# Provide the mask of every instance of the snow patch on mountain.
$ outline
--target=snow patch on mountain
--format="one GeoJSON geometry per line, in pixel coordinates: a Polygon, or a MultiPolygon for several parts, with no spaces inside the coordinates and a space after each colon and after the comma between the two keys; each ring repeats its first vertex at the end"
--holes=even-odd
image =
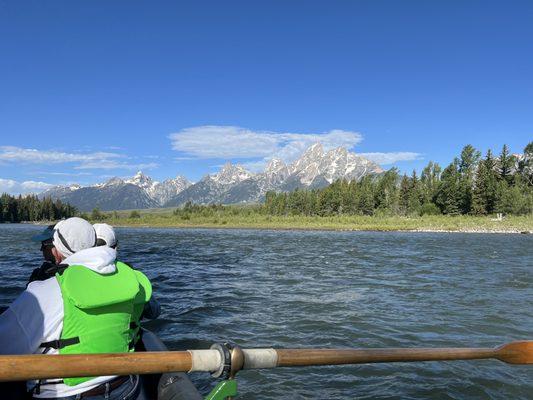
{"type": "Polygon", "coordinates": [[[210,176],[211,179],[218,184],[223,185],[232,185],[253,177],[253,174],[240,165],[233,165],[228,161],[223,167],[219,173],[210,176]]]}

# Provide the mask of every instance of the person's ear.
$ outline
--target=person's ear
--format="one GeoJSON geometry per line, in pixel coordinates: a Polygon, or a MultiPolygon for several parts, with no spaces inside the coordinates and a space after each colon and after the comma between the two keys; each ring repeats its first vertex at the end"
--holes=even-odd
{"type": "Polygon", "coordinates": [[[52,248],[52,253],[55,259],[57,264],[60,264],[63,260],[64,258],[60,251],[55,247],[52,248]]]}

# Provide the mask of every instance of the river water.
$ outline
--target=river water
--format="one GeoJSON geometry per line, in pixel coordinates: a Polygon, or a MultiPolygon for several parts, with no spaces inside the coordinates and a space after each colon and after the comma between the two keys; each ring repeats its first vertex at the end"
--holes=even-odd
{"type": "MultiPolygon", "coordinates": [[[[514,340],[533,339],[533,235],[471,234],[224,230],[122,228],[118,230],[120,258],[145,272],[151,279],[163,311],[160,319],[147,324],[172,349],[207,348],[213,342],[233,341],[242,347],[326,347],[330,348],[494,346],[514,340]]],[[[474,361],[409,363],[276,369],[240,372],[238,378],[240,399],[533,399],[533,366],[512,366],[493,360],[474,361]]],[[[43,228],[31,225],[0,225],[0,305],[8,305],[24,287],[30,270],[40,264],[39,246],[29,241],[31,236],[43,228]]],[[[194,381],[205,394],[214,383],[207,374],[193,374],[194,381]]]]}

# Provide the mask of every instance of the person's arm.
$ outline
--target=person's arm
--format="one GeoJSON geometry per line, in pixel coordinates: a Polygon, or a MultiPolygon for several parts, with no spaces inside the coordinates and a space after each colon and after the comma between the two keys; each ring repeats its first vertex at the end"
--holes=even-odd
{"type": "Polygon", "coordinates": [[[161,307],[159,303],[154,297],[153,294],[150,299],[144,306],[143,312],[140,318],[155,319],[161,314],[161,307]]]}
{"type": "Polygon", "coordinates": [[[55,278],[44,281],[31,283],[28,287],[10,306],[5,312],[0,315],[0,354],[31,354],[36,352],[42,342],[49,339],[50,335],[56,334],[61,329],[63,314],[63,307],[60,289],[55,278]]]}
{"type": "Polygon", "coordinates": [[[0,315],[0,354],[30,354],[36,351],[42,337],[43,325],[44,318],[37,299],[30,292],[24,291],[6,311],[0,315]],[[26,318],[27,315],[34,315],[33,319],[26,318]]]}

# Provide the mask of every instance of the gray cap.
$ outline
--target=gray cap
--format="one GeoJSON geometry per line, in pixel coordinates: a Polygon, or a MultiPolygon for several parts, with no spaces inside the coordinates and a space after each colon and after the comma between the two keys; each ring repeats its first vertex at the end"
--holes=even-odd
{"type": "Polygon", "coordinates": [[[55,224],[46,227],[42,232],[31,237],[31,240],[35,242],[43,242],[48,240],[52,240],[54,231],[55,224]]]}

